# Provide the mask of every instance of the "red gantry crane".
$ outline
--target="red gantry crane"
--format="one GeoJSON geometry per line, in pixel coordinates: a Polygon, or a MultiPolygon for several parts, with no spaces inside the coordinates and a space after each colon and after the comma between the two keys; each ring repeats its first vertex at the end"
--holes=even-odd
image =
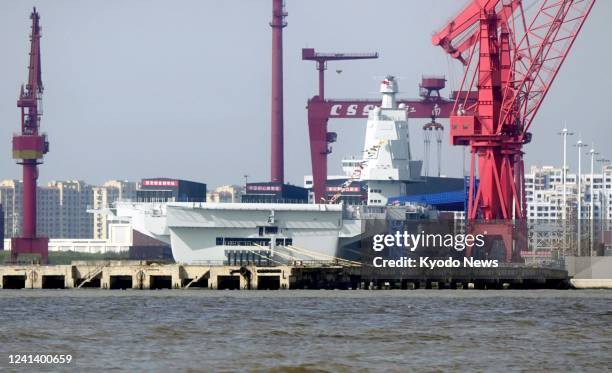
{"type": "MultiPolygon", "coordinates": [[[[450,119],[450,138],[453,145],[470,146],[471,156],[467,217],[471,231],[499,237],[503,242],[506,261],[518,259],[525,243],[526,224],[524,182],[523,145],[529,143],[532,137],[529,131],[535,116],[592,8],[596,0],[473,0],[452,20],[432,37],[432,41],[465,66],[465,71],[460,90],[478,90],[477,100],[470,104],[460,97],[455,100],[450,119]]],[[[473,255],[470,247],[466,254],[473,255]]]]}
{"type": "Polygon", "coordinates": [[[25,87],[22,85],[17,105],[21,110],[21,134],[13,135],[13,156],[23,168],[23,220],[21,237],[12,237],[11,248],[11,254],[12,260],[16,260],[19,254],[26,253],[39,254],[43,263],[48,263],[48,237],[37,237],[36,226],[36,195],[38,172],[37,166],[42,163],[42,159],[49,149],[49,144],[45,134],[38,133],[42,111],[41,103],[43,90],[41,75],[41,62],[40,47],[41,29],[39,23],[39,15],[34,7],[30,17],[32,21],[31,32],[31,46],[29,56],[28,81],[25,87]]]}
{"type": "MultiPolygon", "coordinates": [[[[304,48],[302,52],[302,60],[317,61],[317,68],[319,75],[319,87],[317,95],[308,100],[307,110],[313,181],[313,190],[316,203],[326,203],[327,157],[331,150],[330,143],[337,141],[337,134],[333,132],[328,132],[328,121],[335,118],[350,119],[367,118],[370,110],[380,105],[380,100],[372,99],[326,99],[324,95],[324,73],[327,61],[345,60],[373,59],[378,58],[378,53],[319,53],[311,48],[304,48]]],[[[445,86],[445,77],[424,76],[420,86],[422,94],[420,99],[399,99],[397,104],[404,104],[410,118],[448,118],[455,101],[446,99],[440,96],[440,92],[445,86]]],[[[468,95],[463,94],[458,96],[467,98],[468,102],[472,102],[468,95]]],[[[332,197],[334,203],[339,198],[332,197]]]]}

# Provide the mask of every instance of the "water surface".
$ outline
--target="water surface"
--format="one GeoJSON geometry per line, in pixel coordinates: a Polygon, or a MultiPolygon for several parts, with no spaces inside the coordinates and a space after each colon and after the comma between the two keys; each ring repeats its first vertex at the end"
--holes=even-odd
{"type": "MultiPolygon", "coordinates": [[[[298,290],[290,291],[131,290],[0,290],[0,368],[8,368],[8,355],[18,353],[71,354],[75,357],[67,370],[103,369],[161,371],[176,369],[198,371],[344,371],[407,371],[472,370],[603,371],[612,366],[612,291],[479,291],[475,290],[353,291],[298,290]]],[[[20,366],[27,370],[58,369],[62,367],[39,366],[20,366]]]]}

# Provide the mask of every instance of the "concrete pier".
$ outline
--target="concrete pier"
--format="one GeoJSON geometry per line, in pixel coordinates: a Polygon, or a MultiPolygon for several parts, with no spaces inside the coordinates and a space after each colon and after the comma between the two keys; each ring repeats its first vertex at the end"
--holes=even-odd
{"type": "Polygon", "coordinates": [[[360,272],[360,278],[364,281],[373,283],[376,288],[387,282],[394,284],[399,282],[401,287],[392,287],[400,289],[519,289],[567,289],[570,285],[570,278],[566,270],[556,268],[510,265],[493,268],[437,268],[433,269],[415,268],[404,268],[400,269],[394,268],[383,269],[363,268],[360,272]]]}
{"type": "Polygon", "coordinates": [[[274,267],[255,267],[164,264],[149,263],[145,261],[78,261],[68,265],[8,265],[0,266],[0,288],[11,289],[25,288],[30,289],[96,288],[107,289],[193,289],[198,288],[239,290],[258,289],[264,290],[289,289],[292,268],[284,266],[274,267]]]}
{"type": "Polygon", "coordinates": [[[611,255],[606,257],[566,257],[566,264],[571,280],[572,287],[579,289],[612,289],[612,259],[611,255]]]}
{"type": "Polygon", "coordinates": [[[1,282],[1,288],[25,288],[38,289],[61,288],[70,288],[74,287],[74,278],[71,266],[43,266],[18,265],[14,266],[0,266],[1,282]]]}
{"type": "Polygon", "coordinates": [[[555,288],[567,288],[570,282],[567,271],[559,269],[524,267],[465,269],[445,269],[425,271],[373,271],[369,268],[328,264],[272,267],[163,264],[140,261],[76,261],[69,265],[0,265],[0,288],[17,289],[97,288],[104,289],[186,289],[252,290],[309,289],[508,289],[555,288]]]}

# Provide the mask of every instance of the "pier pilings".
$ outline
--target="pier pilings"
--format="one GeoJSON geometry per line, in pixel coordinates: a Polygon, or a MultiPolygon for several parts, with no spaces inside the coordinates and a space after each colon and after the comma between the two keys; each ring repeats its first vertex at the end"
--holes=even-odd
{"type": "Polygon", "coordinates": [[[409,290],[426,289],[508,289],[543,288],[567,288],[569,280],[567,271],[559,269],[523,267],[501,268],[497,269],[483,268],[476,270],[404,271],[400,273],[393,271],[374,271],[358,266],[321,265],[315,266],[242,266],[178,264],[163,264],[144,261],[76,261],[69,265],[0,265],[0,289],[22,289],[94,288],[107,289],[185,289],[251,290],[312,289],[368,289],[372,290],[403,289],[409,290]]]}

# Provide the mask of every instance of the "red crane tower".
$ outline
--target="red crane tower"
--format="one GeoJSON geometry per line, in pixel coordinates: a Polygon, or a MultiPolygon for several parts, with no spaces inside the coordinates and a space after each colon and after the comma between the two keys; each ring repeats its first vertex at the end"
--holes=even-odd
{"type": "Polygon", "coordinates": [[[42,111],[41,103],[43,90],[41,75],[40,34],[39,15],[34,7],[30,17],[32,21],[30,57],[28,73],[28,81],[25,87],[22,85],[17,105],[21,110],[21,134],[13,135],[13,156],[23,167],[23,213],[22,236],[12,238],[11,247],[11,254],[12,260],[16,260],[19,254],[26,253],[39,254],[43,263],[48,263],[48,237],[37,237],[36,226],[36,193],[38,173],[37,165],[42,163],[42,157],[50,150],[46,135],[39,133],[39,128],[42,111]]]}
{"type": "MultiPolygon", "coordinates": [[[[522,0],[472,0],[454,19],[433,36],[432,43],[441,47],[466,67],[460,90],[472,90],[475,86],[478,92],[477,100],[471,104],[459,97],[455,102],[450,119],[450,138],[453,145],[470,146],[471,156],[467,217],[471,231],[484,233],[503,243],[506,261],[519,258],[525,243],[526,224],[524,182],[523,145],[530,142],[532,135],[528,132],[535,116],[592,8],[596,0],[531,0],[524,8],[522,0]]],[[[473,255],[470,247],[466,254],[473,255]]]]}
{"type": "MultiPolygon", "coordinates": [[[[329,144],[337,141],[337,133],[327,131],[328,122],[330,118],[350,119],[367,118],[369,111],[380,104],[380,100],[372,99],[325,99],[324,94],[324,73],[327,61],[338,60],[371,59],[379,57],[377,53],[318,53],[313,49],[302,49],[302,59],[316,61],[319,74],[319,94],[308,100],[307,110],[313,179],[313,190],[316,203],[325,201],[325,184],[327,177],[327,157],[331,150],[329,144]]],[[[445,86],[445,77],[424,77],[420,86],[422,94],[420,99],[399,99],[397,104],[404,104],[410,118],[448,118],[454,102],[441,97],[440,92],[445,86]]],[[[455,91],[454,96],[465,98],[467,102],[473,102],[469,94],[457,94],[455,91]]]]}

